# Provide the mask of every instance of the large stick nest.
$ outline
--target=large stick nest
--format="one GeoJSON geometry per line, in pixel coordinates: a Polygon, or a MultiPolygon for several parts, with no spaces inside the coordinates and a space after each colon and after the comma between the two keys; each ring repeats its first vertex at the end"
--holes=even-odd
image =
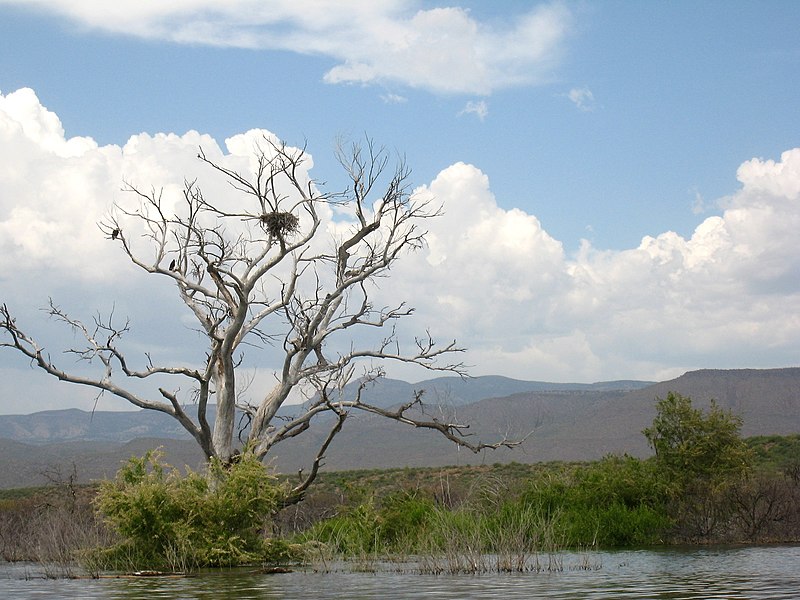
{"type": "Polygon", "coordinates": [[[288,234],[296,232],[299,226],[299,220],[297,216],[289,212],[274,211],[269,213],[261,214],[260,221],[267,233],[273,237],[283,237],[288,234]]]}

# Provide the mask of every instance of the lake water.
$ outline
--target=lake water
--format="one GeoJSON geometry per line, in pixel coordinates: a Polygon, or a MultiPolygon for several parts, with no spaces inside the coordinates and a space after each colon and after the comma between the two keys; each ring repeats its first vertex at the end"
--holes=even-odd
{"type": "Polygon", "coordinates": [[[243,570],[215,572],[188,578],[43,579],[40,566],[0,563],[0,598],[7,599],[167,599],[296,599],[300,598],[365,600],[401,598],[452,599],[478,598],[482,599],[533,598],[571,599],[790,599],[800,598],[800,546],[633,550],[562,555],[563,571],[476,575],[431,575],[383,570],[376,573],[299,571],[283,574],[261,574],[243,570]]]}

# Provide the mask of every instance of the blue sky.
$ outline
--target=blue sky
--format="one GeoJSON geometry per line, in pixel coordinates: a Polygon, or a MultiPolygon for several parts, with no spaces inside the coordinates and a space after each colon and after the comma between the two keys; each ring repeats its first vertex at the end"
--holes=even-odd
{"type": "MultiPolygon", "coordinates": [[[[316,178],[334,185],[342,179],[332,154],[337,137],[369,136],[406,156],[416,185],[430,186],[445,172],[438,188],[449,212],[439,239],[454,227],[472,227],[453,193],[456,180],[481,188],[479,174],[489,178],[479,205],[517,234],[547,241],[544,248],[519,240],[480,268],[487,273],[512,273],[531,282],[512,306],[486,292],[477,301],[538,315],[509,333],[504,318],[476,320],[477,306],[449,324],[474,352],[475,370],[528,379],[585,381],[629,377],[653,379],[676,375],[686,369],[785,366],[798,364],[800,272],[785,225],[798,218],[793,156],[800,132],[800,4],[793,2],[417,2],[404,0],[328,2],[230,2],[224,15],[212,12],[220,6],[207,0],[165,3],[119,1],[111,4],[62,0],[0,1],[0,95],[6,98],[25,87],[36,95],[8,119],[22,122],[44,107],[59,118],[65,138],[91,137],[99,148],[123,148],[133,135],[198,131],[224,147],[225,138],[261,127],[298,146],[307,140],[316,178]],[[636,293],[641,289],[664,291],[660,299],[636,293]],[[640,339],[665,349],[642,352],[640,339]],[[764,189],[778,198],[765,209],[764,189]],[[447,171],[463,162],[472,169],[447,171]],[[733,223],[755,227],[738,231],[733,223]],[[755,217],[767,213],[774,223],[755,217]]],[[[73,299],[87,283],[40,277],[34,260],[24,289],[0,275],[9,303],[37,303],[58,291],[73,299]]],[[[43,195],[33,189],[30,200],[0,176],[0,201],[6,213],[43,195]]],[[[448,274],[483,258],[452,250],[448,274]]],[[[438,323],[438,310],[454,310],[442,298],[419,311],[438,323]]],[[[452,275],[451,296],[462,298],[472,292],[452,275]]],[[[18,369],[18,358],[3,352],[0,367],[18,369]]],[[[94,288],[88,295],[102,303],[112,295],[94,288]]],[[[98,220],[113,191],[95,202],[98,220]]],[[[439,289],[447,283],[445,271],[436,274],[439,289]]],[[[500,284],[486,279],[486,290],[500,284]]]]}

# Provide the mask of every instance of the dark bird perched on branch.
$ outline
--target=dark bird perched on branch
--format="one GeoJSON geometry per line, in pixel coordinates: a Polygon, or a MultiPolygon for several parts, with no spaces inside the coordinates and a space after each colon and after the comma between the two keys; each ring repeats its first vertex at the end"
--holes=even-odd
{"type": "Polygon", "coordinates": [[[174,259],[170,262],[169,269],[170,271],[174,271],[176,266],[176,260],[174,259]]]}
{"type": "Polygon", "coordinates": [[[116,228],[112,231],[111,235],[111,239],[113,240],[116,240],[120,234],[120,229],[116,228]]]}

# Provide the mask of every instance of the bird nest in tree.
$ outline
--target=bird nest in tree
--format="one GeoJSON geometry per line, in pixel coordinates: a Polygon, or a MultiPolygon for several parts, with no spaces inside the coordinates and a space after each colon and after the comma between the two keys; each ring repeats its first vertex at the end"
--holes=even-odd
{"type": "Polygon", "coordinates": [[[273,237],[282,237],[286,235],[297,231],[299,224],[299,218],[290,212],[284,212],[277,211],[268,213],[261,215],[259,220],[266,231],[273,237]]]}

